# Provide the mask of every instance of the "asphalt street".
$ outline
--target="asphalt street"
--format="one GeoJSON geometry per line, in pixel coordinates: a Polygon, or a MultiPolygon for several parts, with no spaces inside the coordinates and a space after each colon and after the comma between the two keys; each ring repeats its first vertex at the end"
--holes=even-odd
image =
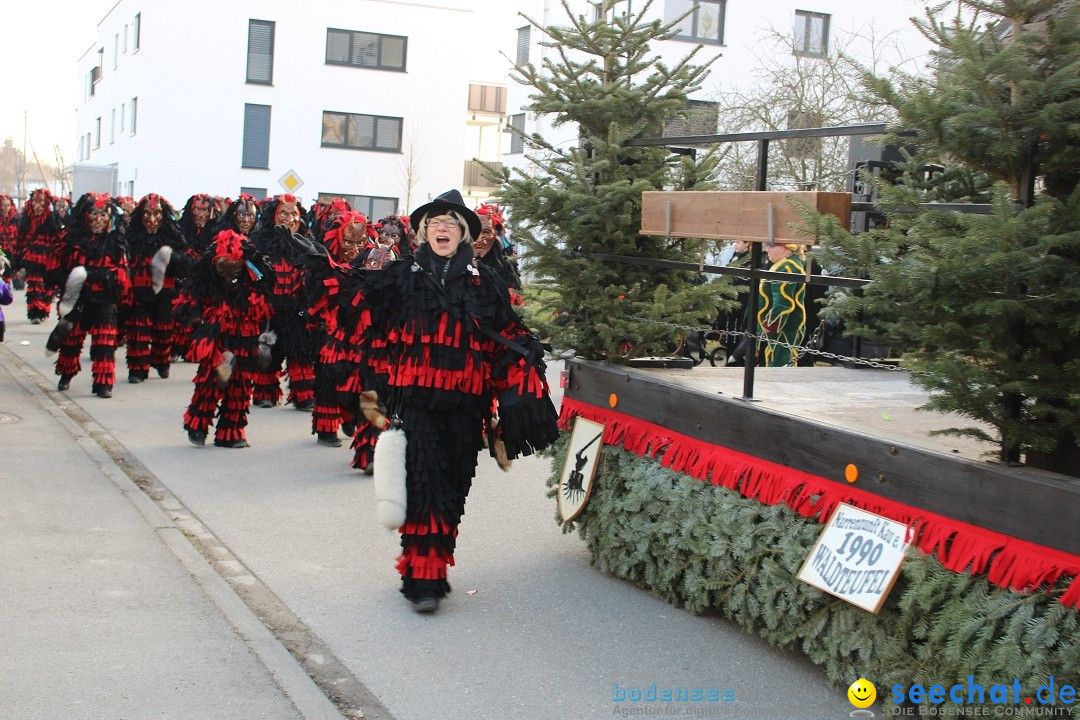
{"type": "MultiPolygon", "coordinates": [[[[189,445],[180,418],[191,396],[194,364],[175,365],[169,378],[128,385],[122,352],[118,354],[118,383],[110,400],[91,395],[88,354],[69,391],[61,393],[43,344],[55,321],[30,325],[18,291],[0,354],[0,502],[0,538],[4,540],[0,639],[20,657],[15,675],[0,680],[0,716],[26,718],[332,718],[331,696],[341,716],[408,720],[498,718],[555,719],[642,715],[713,717],[837,718],[852,712],[844,689],[829,688],[823,671],[798,654],[778,650],[719,617],[694,616],[592,566],[583,541],[562,533],[545,486],[550,460],[520,458],[508,474],[483,455],[460,531],[450,596],[433,616],[417,616],[397,591],[397,535],[376,524],[371,479],[348,467],[351,450],[319,446],[310,432],[310,414],[287,407],[252,409],[246,450],[189,445]],[[728,699],[660,703],[646,699],[652,688],[700,689],[728,699]],[[117,569],[101,588],[101,567],[117,569]],[[78,680],[69,693],[49,691],[78,680]],[[95,519],[95,500],[108,505],[95,519]]],[[[549,369],[555,387],[561,362],[549,369]]]]}

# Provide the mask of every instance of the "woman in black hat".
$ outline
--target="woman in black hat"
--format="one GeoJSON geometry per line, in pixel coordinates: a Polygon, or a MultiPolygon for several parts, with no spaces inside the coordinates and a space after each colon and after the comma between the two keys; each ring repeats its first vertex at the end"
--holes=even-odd
{"type": "MultiPolygon", "coordinates": [[[[459,192],[453,189],[417,209],[409,216],[419,244],[414,255],[387,264],[379,271],[328,262],[323,251],[301,236],[293,239],[311,268],[307,287],[317,294],[310,300],[311,312],[325,313],[335,303],[364,306],[363,327],[356,328],[366,389],[375,389],[391,426],[404,431],[404,512],[395,518],[379,515],[382,523],[400,528],[402,552],[397,561],[403,592],[417,612],[432,612],[450,590],[446,569],[452,564],[457,532],[483,443],[484,427],[491,427],[493,404],[499,409],[498,430],[488,430],[492,452],[504,444],[508,459],[542,449],[558,437],[557,418],[544,377],[543,350],[511,306],[505,282],[475,259],[471,243],[482,228],[477,214],[465,206],[459,192]]],[[[375,482],[378,496],[381,481],[396,469],[379,453],[388,436],[385,432],[376,447],[375,482]]]]}

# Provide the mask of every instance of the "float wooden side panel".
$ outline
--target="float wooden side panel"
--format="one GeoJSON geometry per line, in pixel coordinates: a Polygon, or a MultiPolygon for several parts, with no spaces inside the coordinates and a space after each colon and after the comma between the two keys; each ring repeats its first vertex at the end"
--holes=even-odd
{"type": "Polygon", "coordinates": [[[799,234],[790,226],[801,223],[792,199],[803,202],[823,213],[836,216],[845,228],[850,227],[851,195],[847,193],[830,192],[728,191],[645,191],[643,195],[641,234],[697,238],[732,239],[763,241],[770,239],[769,213],[772,206],[772,237],[775,242],[813,245],[818,239],[799,234]]]}

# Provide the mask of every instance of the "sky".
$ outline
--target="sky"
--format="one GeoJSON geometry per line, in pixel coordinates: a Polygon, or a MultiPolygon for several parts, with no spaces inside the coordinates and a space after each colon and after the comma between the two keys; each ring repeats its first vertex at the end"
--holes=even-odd
{"type": "Polygon", "coordinates": [[[34,151],[42,164],[56,164],[55,146],[60,146],[66,164],[74,162],[76,146],[75,110],[79,101],[83,80],[77,73],[77,61],[96,39],[97,25],[118,0],[60,0],[50,3],[22,0],[18,2],[4,2],[3,27],[4,91],[0,97],[0,143],[10,137],[17,149],[24,150],[24,112],[25,114],[25,152],[32,163],[34,151]]]}

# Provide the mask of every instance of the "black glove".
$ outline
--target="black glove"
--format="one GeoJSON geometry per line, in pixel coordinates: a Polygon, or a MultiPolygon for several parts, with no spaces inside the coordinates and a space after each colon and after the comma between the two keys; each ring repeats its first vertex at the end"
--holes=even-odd
{"type": "Polygon", "coordinates": [[[288,243],[299,256],[318,256],[327,257],[328,253],[325,247],[298,233],[293,233],[286,225],[275,225],[274,231],[277,236],[288,243]]]}

